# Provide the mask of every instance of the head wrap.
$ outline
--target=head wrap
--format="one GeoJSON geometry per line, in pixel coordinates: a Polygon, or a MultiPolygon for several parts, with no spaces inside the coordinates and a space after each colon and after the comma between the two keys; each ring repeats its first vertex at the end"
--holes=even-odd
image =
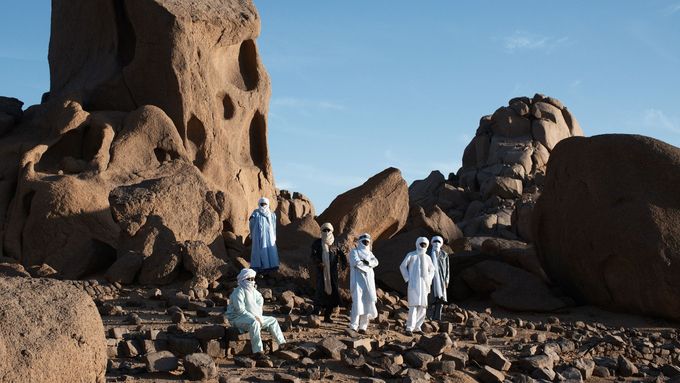
{"type": "Polygon", "coordinates": [[[249,281],[246,279],[250,278],[254,278],[256,276],[256,272],[252,269],[248,268],[243,268],[237,277],[238,285],[243,288],[247,290],[254,289],[254,282],[249,281]]]}
{"type": "Polygon", "coordinates": [[[370,234],[366,233],[360,235],[358,243],[358,248],[361,250],[370,250],[371,242],[371,238],[370,234]],[[370,244],[366,245],[365,245],[361,242],[364,240],[368,240],[370,244]]]}
{"type": "Polygon", "coordinates": [[[268,216],[269,216],[270,212],[269,198],[263,197],[258,200],[258,209],[263,215],[268,216]],[[261,206],[262,203],[266,204],[265,206],[261,206]]]}
{"type": "Polygon", "coordinates": [[[431,240],[433,253],[434,252],[439,252],[444,242],[442,237],[438,236],[434,236],[431,240]]]}
{"type": "Polygon", "coordinates": [[[332,295],[332,289],[330,269],[331,268],[330,261],[330,255],[329,250],[334,241],[333,230],[333,226],[329,223],[324,223],[321,227],[321,240],[322,256],[323,270],[324,286],[324,290],[327,295],[332,295]],[[322,231],[325,229],[330,229],[330,231],[322,231]]]}
{"type": "Polygon", "coordinates": [[[427,278],[426,261],[427,256],[428,258],[427,251],[427,247],[429,244],[429,240],[424,237],[419,237],[416,241],[416,251],[419,258],[420,272],[420,276],[423,278],[427,278]],[[422,247],[420,246],[424,243],[426,246],[422,247]]]}

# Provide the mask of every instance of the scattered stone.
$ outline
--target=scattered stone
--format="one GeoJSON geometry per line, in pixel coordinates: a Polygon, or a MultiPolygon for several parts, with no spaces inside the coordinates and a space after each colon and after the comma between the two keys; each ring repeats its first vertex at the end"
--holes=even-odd
{"type": "Polygon", "coordinates": [[[595,367],[595,363],[592,359],[586,358],[579,358],[574,361],[574,367],[578,369],[582,376],[583,380],[588,380],[593,375],[593,371],[595,367]]]}
{"type": "Polygon", "coordinates": [[[619,376],[625,377],[629,377],[634,375],[638,373],[638,369],[630,360],[623,356],[619,355],[617,363],[617,372],[619,376]]]}
{"type": "Polygon", "coordinates": [[[486,357],[491,349],[489,347],[477,345],[473,345],[468,351],[469,359],[473,360],[480,364],[484,364],[486,361],[486,357]]]}
{"type": "Polygon", "coordinates": [[[535,369],[542,368],[553,370],[553,359],[547,355],[543,354],[536,355],[522,358],[517,361],[517,365],[522,371],[530,372],[535,369]]]}
{"type": "Polygon", "coordinates": [[[336,337],[331,337],[323,339],[318,345],[321,352],[327,357],[337,360],[341,360],[341,352],[348,348],[345,344],[336,337]]]}
{"type": "Polygon", "coordinates": [[[484,366],[480,372],[478,378],[483,383],[502,383],[505,379],[505,375],[504,373],[493,368],[489,366],[484,366]]]}
{"type": "Polygon", "coordinates": [[[185,374],[192,380],[207,380],[216,378],[218,373],[217,367],[213,359],[208,355],[204,353],[195,353],[186,356],[184,359],[185,374]]]}
{"type": "Polygon", "coordinates": [[[596,365],[594,369],[593,370],[593,376],[604,378],[607,378],[611,376],[611,374],[608,368],[604,366],[602,366],[596,365]]]}
{"type": "Polygon", "coordinates": [[[499,350],[495,349],[491,349],[487,354],[485,360],[487,365],[497,370],[502,371],[507,371],[511,368],[511,363],[499,350]]]}
{"type": "Polygon", "coordinates": [[[247,368],[253,368],[257,365],[256,364],[255,360],[252,359],[247,357],[234,357],[234,362],[237,366],[247,368]]]}
{"type": "Polygon", "coordinates": [[[433,361],[434,357],[427,353],[422,352],[415,350],[411,350],[404,355],[404,359],[407,364],[412,367],[417,369],[426,370],[429,363],[433,361]]]}
{"type": "Polygon", "coordinates": [[[175,355],[168,351],[161,351],[149,353],[144,357],[148,372],[168,372],[176,370],[178,366],[178,359],[175,355]]]}
{"type": "Polygon", "coordinates": [[[556,374],[552,369],[544,368],[546,367],[542,367],[534,370],[531,374],[531,378],[537,379],[538,380],[542,380],[553,381],[556,375],[556,374]]]}
{"type": "Polygon", "coordinates": [[[440,355],[452,346],[453,342],[447,333],[441,333],[431,337],[425,336],[421,337],[416,346],[433,356],[437,356],[440,355]]]}

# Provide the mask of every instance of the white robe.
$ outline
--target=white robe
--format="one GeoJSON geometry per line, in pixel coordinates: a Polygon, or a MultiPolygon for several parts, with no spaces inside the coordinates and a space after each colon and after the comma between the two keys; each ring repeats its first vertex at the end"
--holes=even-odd
{"type": "Polygon", "coordinates": [[[429,254],[424,256],[416,251],[413,251],[407,254],[400,266],[401,273],[404,279],[408,284],[408,301],[409,307],[416,306],[428,306],[428,295],[430,291],[431,285],[435,270],[429,254]],[[421,268],[425,268],[424,277],[421,273],[421,268]],[[421,264],[423,260],[425,264],[421,264]]]}
{"type": "Polygon", "coordinates": [[[378,266],[378,260],[370,250],[357,248],[351,251],[349,255],[350,273],[350,287],[352,298],[352,313],[356,315],[366,315],[371,319],[377,317],[376,301],[377,300],[374,273],[373,269],[378,266]],[[364,264],[361,260],[367,260],[369,264],[364,264]]]}

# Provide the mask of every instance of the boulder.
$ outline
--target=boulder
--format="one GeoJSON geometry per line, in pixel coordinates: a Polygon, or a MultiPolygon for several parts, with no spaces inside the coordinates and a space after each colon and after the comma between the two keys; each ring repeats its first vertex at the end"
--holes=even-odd
{"type": "Polygon", "coordinates": [[[68,284],[50,279],[12,278],[0,277],[0,349],[0,382],[48,382],[52,383],[61,382],[104,382],[107,363],[106,342],[101,318],[93,301],[86,293],[68,284]]]}
{"type": "Polygon", "coordinates": [[[184,361],[185,373],[190,380],[208,380],[217,378],[218,372],[217,366],[213,359],[208,354],[202,353],[195,353],[185,356],[184,361]]]}
{"type": "Polygon", "coordinates": [[[409,199],[408,194],[408,187],[399,170],[395,168],[388,168],[372,177],[359,187],[350,190],[336,197],[330,205],[317,219],[318,223],[330,222],[335,228],[336,238],[343,247],[350,248],[361,233],[367,232],[371,234],[374,243],[391,237],[404,227],[408,216],[409,199]]]}
{"type": "Polygon", "coordinates": [[[487,260],[478,263],[463,270],[461,275],[466,284],[475,292],[484,295],[488,294],[493,302],[502,307],[510,310],[523,311],[550,312],[565,307],[565,303],[553,295],[540,278],[526,271],[502,262],[487,260]]]}
{"type": "Polygon", "coordinates": [[[157,352],[152,352],[145,355],[144,358],[148,372],[168,372],[176,370],[178,366],[178,358],[168,351],[161,351],[157,352]]]}
{"type": "Polygon", "coordinates": [[[316,239],[320,237],[320,227],[314,216],[310,214],[294,221],[284,226],[278,226],[277,233],[277,245],[282,266],[279,271],[287,276],[300,276],[304,274],[308,274],[306,270],[311,269],[310,264],[311,245],[316,239]]]}
{"type": "Polygon", "coordinates": [[[614,134],[583,138],[572,138],[559,143],[553,151],[548,168],[545,188],[535,207],[533,221],[534,235],[537,253],[551,279],[578,301],[604,306],[608,308],[680,319],[680,286],[676,277],[680,271],[680,215],[680,195],[676,187],[680,182],[680,149],[657,140],[643,136],[614,134]]]}
{"type": "Polygon", "coordinates": [[[211,283],[222,277],[223,273],[227,267],[226,262],[215,256],[209,247],[203,241],[186,241],[180,245],[180,254],[182,258],[182,264],[183,268],[191,273],[195,279],[203,278],[211,283]]]}
{"type": "MultiPolygon", "coordinates": [[[[118,252],[125,254],[132,250],[145,256],[138,277],[140,283],[152,283],[159,284],[171,282],[184,256],[189,263],[186,268],[195,273],[199,271],[197,246],[183,244],[184,241],[197,241],[209,244],[210,250],[219,258],[226,259],[226,251],[221,233],[225,199],[223,193],[211,191],[197,168],[190,164],[180,161],[172,161],[164,163],[141,183],[118,187],[112,191],[109,199],[114,219],[119,224],[121,236],[118,241],[118,252]]],[[[215,278],[215,272],[219,273],[218,260],[213,260],[210,254],[202,254],[201,272],[215,278]]]]}

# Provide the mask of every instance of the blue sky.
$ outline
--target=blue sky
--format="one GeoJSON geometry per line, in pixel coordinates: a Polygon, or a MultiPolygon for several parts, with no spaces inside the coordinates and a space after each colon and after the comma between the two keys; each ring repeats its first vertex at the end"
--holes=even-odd
{"type": "MultiPolygon", "coordinates": [[[[528,1],[520,3],[501,1],[458,2],[438,0],[417,3],[398,0],[344,1],[292,0],[255,0],[262,18],[262,34],[257,43],[272,80],[273,89],[269,119],[270,152],[278,186],[308,194],[320,212],[336,196],[390,165],[400,168],[408,182],[425,177],[433,168],[447,174],[458,169],[464,148],[474,134],[480,117],[491,112],[514,96],[530,96],[539,91],[562,100],[578,118],[587,136],[613,132],[646,134],[680,147],[680,0],[622,1],[609,0],[560,2],[528,1]]],[[[48,89],[47,47],[49,36],[49,0],[26,0],[4,4],[0,20],[0,95],[16,96],[31,105],[48,89]]]]}

